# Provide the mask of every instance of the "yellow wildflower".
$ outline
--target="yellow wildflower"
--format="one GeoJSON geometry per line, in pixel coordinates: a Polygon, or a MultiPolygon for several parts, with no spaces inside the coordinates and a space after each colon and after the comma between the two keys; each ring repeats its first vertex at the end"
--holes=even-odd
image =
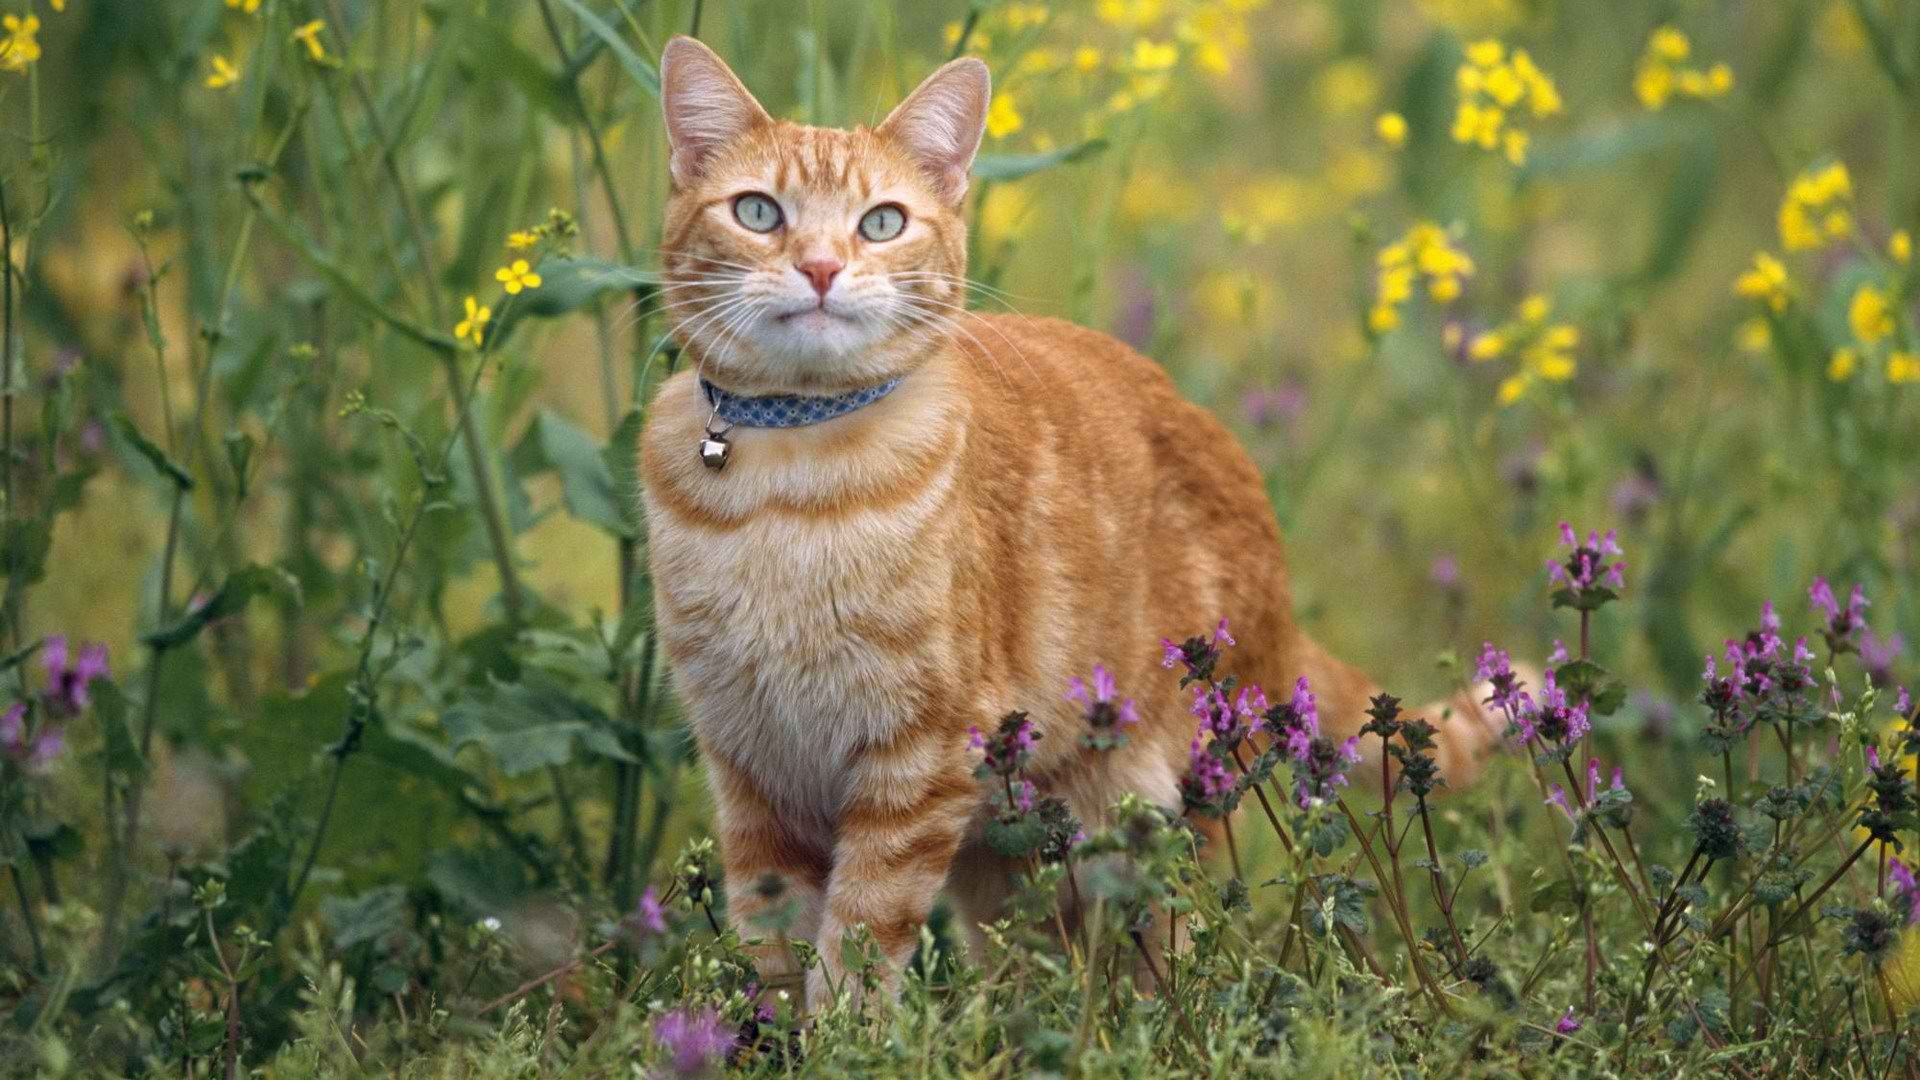
{"type": "Polygon", "coordinates": [[[1506,378],[1498,387],[1496,397],[1499,404],[1503,406],[1511,405],[1524,396],[1532,381],[1530,374],[1523,372],[1506,378]]]}
{"type": "Polygon", "coordinates": [[[999,139],[1018,132],[1024,125],[1024,121],[1012,96],[1004,91],[993,97],[986,120],[986,132],[991,138],[999,139]]]}
{"type": "Polygon", "coordinates": [[[1468,347],[1468,357],[1477,363],[1499,358],[1507,349],[1507,341],[1504,335],[1496,330],[1478,335],[1468,347]]]}
{"type": "Polygon", "coordinates": [[[1750,353],[1765,353],[1772,347],[1772,325],[1763,317],[1756,316],[1743,322],[1737,330],[1736,338],[1739,348],[1750,353]]]}
{"type": "Polygon", "coordinates": [[[224,57],[216,54],[209,58],[211,71],[205,80],[205,86],[214,89],[229,88],[238,82],[241,76],[241,71],[224,57]]]}
{"type": "Polygon", "coordinates": [[[1849,379],[1857,368],[1859,358],[1857,351],[1849,347],[1840,347],[1833,352],[1827,368],[1827,377],[1833,382],[1843,382],[1849,379]]]}
{"type": "Polygon", "coordinates": [[[1080,46],[1075,51],[1073,57],[1073,65],[1078,72],[1089,73],[1097,70],[1101,67],[1103,59],[1102,54],[1099,49],[1091,46],[1080,46]]]}
{"type": "Polygon", "coordinates": [[[524,289],[534,289],[540,287],[543,281],[542,277],[531,268],[526,259],[515,259],[507,266],[497,269],[494,276],[497,281],[501,282],[504,289],[509,295],[516,295],[524,289]]]}
{"type": "Polygon", "coordinates": [[[262,0],[224,0],[228,8],[241,11],[245,14],[256,14],[260,9],[262,0]]]}
{"type": "Polygon", "coordinates": [[[512,250],[526,250],[536,245],[539,239],[539,233],[534,230],[515,230],[509,234],[506,240],[506,246],[512,250]]]}
{"type": "Polygon", "coordinates": [[[1691,45],[1683,32],[1671,27],[1660,27],[1651,37],[1637,67],[1634,83],[1635,94],[1648,110],[1661,110],[1674,95],[1705,100],[1725,95],[1733,86],[1733,74],[1727,64],[1717,63],[1704,70],[1683,65],[1691,57],[1691,45]]]}
{"type": "Polygon", "coordinates": [[[1010,30],[1017,32],[1044,25],[1052,14],[1046,4],[1034,3],[1013,3],[1005,6],[999,13],[1001,18],[1010,30]]]}
{"type": "Polygon", "coordinates": [[[1805,250],[1821,247],[1829,239],[1846,235],[1852,228],[1850,205],[1852,194],[1850,176],[1844,164],[1836,162],[1819,169],[1803,172],[1790,185],[1779,212],[1778,226],[1783,246],[1788,251],[1805,250]]]}
{"type": "Polygon", "coordinates": [[[0,41],[0,70],[22,72],[41,57],[42,51],[37,41],[37,32],[41,24],[38,18],[30,14],[24,17],[8,14],[0,18],[0,27],[4,27],[5,35],[0,41]]]}
{"type": "Polygon", "coordinates": [[[1377,258],[1376,301],[1367,321],[1377,334],[1399,326],[1398,306],[1411,298],[1417,277],[1425,279],[1429,296],[1436,302],[1445,303],[1458,298],[1462,291],[1462,281],[1475,271],[1469,256],[1454,246],[1445,230],[1429,222],[1421,222],[1412,227],[1403,237],[1382,249],[1377,258]]]}
{"type": "Polygon", "coordinates": [[[289,40],[297,41],[304,45],[310,59],[316,63],[326,61],[327,55],[319,37],[325,26],[324,20],[313,20],[296,28],[292,33],[289,40]]]}
{"type": "Polygon", "coordinates": [[[1889,357],[1887,363],[1887,379],[1889,383],[1898,384],[1920,382],[1920,360],[1914,353],[1905,351],[1895,351],[1889,357]]]}
{"type": "Polygon", "coordinates": [[[1099,19],[1112,25],[1133,29],[1144,29],[1160,22],[1166,16],[1166,0],[1099,0],[1096,6],[1096,14],[1099,19]]]}
{"type": "Polygon", "coordinates": [[[485,329],[492,316],[491,307],[478,305],[477,298],[469,294],[464,301],[465,317],[455,327],[455,335],[457,339],[471,341],[476,347],[482,345],[485,329]]]}
{"type": "Polygon", "coordinates": [[[1886,294],[1873,284],[1864,284],[1856,290],[1849,307],[1849,323],[1856,339],[1862,343],[1871,346],[1891,335],[1895,328],[1895,316],[1886,294]]]}
{"type": "Polygon", "coordinates": [[[1523,299],[1517,310],[1517,314],[1523,322],[1537,324],[1545,322],[1550,312],[1550,301],[1544,295],[1533,294],[1523,299]]]}
{"type": "Polygon", "coordinates": [[[1154,72],[1165,71],[1174,67],[1178,60],[1178,46],[1172,42],[1157,43],[1143,37],[1135,42],[1131,60],[1133,69],[1142,72],[1154,72]]]}
{"type": "Polygon", "coordinates": [[[1271,231],[1296,225],[1306,218],[1314,196],[1312,185],[1298,177],[1282,173],[1276,173],[1256,178],[1243,185],[1221,212],[1221,221],[1229,234],[1253,244],[1262,243],[1271,231]]]}
{"type": "Polygon", "coordinates": [[[1912,239],[1910,233],[1905,229],[1897,229],[1891,235],[1888,245],[1888,252],[1891,259],[1898,264],[1905,265],[1912,259],[1912,239]]]}
{"type": "Polygon", "coordinates": [[[1503,137],[1504,153],[1509,162],[1516,167],[1524,165],[1530,138],[1529,134],[1523,130],[1509,129],[1503,137]]]}
{"type": "Polygon", "coordinates": [[[1397,149],[1404,145],[1408,132],[1408,124],[1404,117],[1396,112],[1385,112],[1376,119],[1375,129],[1379,138],[1389,146],[1397,149]]]}
{"type": "Polygon", "coordinates": [[[1769,308],[1776,312],[1785,311],[1789,297],[1789,278],[1786,268],[1780,260],[1765,252],[1755,253],[1753,267],[1735,279],[1734,290],[1740,296],[1764,301],[1769,308]]]}
{"type": "Polygon", "coordinates": [[[1552,80],[1534,64],[1526,50],[1508,50],[1496,39],[1487,39],[1467,46],[1466,61],[1455,73],[1459,98],[1451,137],[1457,142],[1499,152],[1513,165],[1525,164],[1531,135],[1514,122],[1523,108],[1535,120],[1561,113],[1564,104],[1552,80]]]}
{"type": "Polygon", "coordinates": [[[1647,51],[1649,55],[1665,61],[1676,62],[1684,61],[1689,58],[1691,49],[1689,40],[1684,33],[1671,26],[1664,26],[1657,29],[1649,40],[1647,51]]]}

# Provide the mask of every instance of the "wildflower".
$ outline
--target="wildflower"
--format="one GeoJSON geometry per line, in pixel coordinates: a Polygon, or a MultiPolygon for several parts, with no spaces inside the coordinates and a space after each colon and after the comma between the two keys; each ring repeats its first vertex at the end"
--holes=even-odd
{"type": "Polygon", "coordinates": [[[1872,284],[1863,284],[1856,290],[1849,307],[1849,324],[1856,338],[1865,345],[1872,346],[1892,334],[1895,328],[1895,318],[1887,294],[1872,284]]]}
{"type": "Polygon", "coordinates": [[[1171,42],[1157,43],[1145,37],[1135,41],[1130,63],[1134,70],[1144,72],[1161,72],[1172,68],[1178,63],[1178,46],[1171,42]]]}
{"type": "Polygon", "coordinates": [[[1491,693],[1485,702],[1508,714],[1509,719],[1527,698],[1522,689],[1525,685],[1512,670],[1509,653],[1495,648],[1491,642],[1486,642],[1476,664],[1475,683],[1490,685],[1491,693]]]}
{"type": "Polygon", "coordinates": [[[1387,112],[1379,115],[1375,123],[1375,131],[1381,141],[1390,147],[1397,149],[1405,144],[1408,133],[1408,124],[1404,116],[1396,112],[1387,112]]]}
{"type": "Polygon", "coordinates": [[[1024,121],[1012,96],[1003,90],[993,97],[986,119],[986,132],[991,138],[1000,139],[1020,131],[1024,125],[1024,121]]]}
{"type": "Polygon", "coordinates": [[[1215,753],[1211,744],[1204,744],[1197,734],[1190,744],[1189,768],[1180,781],[1184,808],[1211,816],[1220,816],[1230,810],[1229,800],[1236,786],[1232,774],[1220,756],[1215,753]]]}
{"type": "Polygon", "coordinates": [[[1885,762],[1881,761],[1876,748],[1869,747],[1867,787],[1873,797],[1871,805],[1860,812],[1858,823],[1874,840],[1898,846],[1897,833],[1913,826],[1915,803],[1914,783],[1895,756],[1890,754],[1885,762]]]}
{"type": "Polygon", "coordinates": [[[1573,745],[1590,732],[1588,705],[1584,702],[1569,705],[1564,689],[1557,686],[1555,674],[1551,670],[1545,673],[1539,698],[1521,694],[1518,705],[1511,715],[1512,727],[1523,745],[1539,740],[1546,753],[1563,756],[1572,751],[1573,745]]]}
{"type": "Polygon", "coordinates": [[[630,938],[640,941],[667,933],[668,928],[664,907],[660,902],[654,887],[648,886],[638,900],[634,909],[621,921],[621,928],[630,938]]]}
{"type": "Polygon", "coordinates": [[[1852,196],[1850,175],[1843,163],[1835,162],[1818,169],[1803,172],[1791,184],[1779,210],[1778,224],[1782,245],[1788,252],[1822,247],[1828,240],[1846,235],[1853,228],[1850,204],[1852,196]]]}
{"type": "Polygon", "coordinates": [[[1569,523],[1562,521],[1559,526],[1562,545],[1569,549],[1564,562],[1548,560],[1549,582],[1560,587],[1554,595],[1555,606],[1573,607],[1584,612],[1594,610],[1617,597],[1617,592],[1624,589],[1625,561],[1607,562],[1607,557],[1622,555],[1615,531],[1609,530],[1605,535],[1590,531],[1583,544],[1569,523]]]}
{"type": "Polygon", "coordinates": [[[1864,610],[1869,604],[1861,585],[1854,584],[1844,608],[1840,605],[1827,581],[1822,577],[1816,577],[1808,592],[1811,610],[1820,613],[1824,619],[1822,634],[1832,652],[1836,654],[1853,651],[1864,625],[1864,610]]]}
{"type": "Polygon", "coordinates": [[[534,289],[540,287],[543,282],[541,275],[532,269],[526,259],[515,259],[508,265],[497,269],[494,276],[497,281],[501,282],[504,289],[509,295],[516,295],[524,289],[534,289]]]}
{"type": "Polygon", "coordinates": [[[1456,593],[1462,590],[1461,572],[1458,557],[1449,552],[1440,552],[1434,556],[1430,563],[1428,581],[1445,592],[1456,593]]]}
{"type": "Polygon", "coordinates": [[[1834,350],[1829,360],[1826,373],[1830,381],[1843,382],[1851,378],[1858,366],[1859,354],[1854,348],[1844,346],[1834,350]]]}
{"type": "Polygon", "coordinates": [[[1484,362],[1516,353],[1521,365],[1520,370],[1502,382],[1496,396],[1500,404],[1511,404],[1519,399],[1539,380],[1561,383],[1572,378],[1578,367],[1572,352],[1579,344],[1579,330],[1569,323],[1550,323],[1551,303],[1544,295],[1535,295],[1525,298],[1509,321],[1474,338],[1468,349],[1468,357],[1475,362],[1484,362]]]}
{"type": "Polygon", "coordinates": [[[654,1041],[670,1055],[670,1064],[674,1073],[681,1077],[699,1076],[720,1062],[735,1043],[735,1034],[724,1025],[717,1011],[710,1008],[673,1010],[656,1019],[653,1026],[654,1041]]]}
{"type": "Polygon", "coordinates": [[[108,676],[108,654],[104,644],[83,645],[75,657],[70,657],[68,640],[63,634],[48,637],[42,652],[42,662],[48,678],[46,697],[49,709],[59,715],[73,715],[83,711],[90,705],[90,686],[93,681],[108,676]]]}
{"type": "Polygon", "coordinates": [[[982,751],[984,756],[982,764],[976,771],[976,775],[983,779],[989,776],[1010,777],[1026,764],[1039,738],[1039,734],[1025,712],[1013,711],[1004,716],[991,738],[975,727],[970,727],[969,748],[982,751]]]}
{"type": "MultiPolygon", "coordinates": [[[[1387,751],[1399,764],[1396,789],[1408,791],[1421,801],[1445,783],[1433,754],[1437,744],[1434,737],[1437,729],[1423,718],[1412,718],[1400,722],[1398,730],[1400,743],[1387,745],[1387,751]]],[[[1358,761],[1353,740],[1349,740],[1343,749],[1353,754],[1352,761],[1358,761]]],[[[1339,778],[1338,783],[1345,783],[1345,778],[1339,778]]]]}
{"type": "Polygon", "coordinates": [[[1736,340],[1742,351],[1759,354],[1767,352],[1771,348],[1773,339],[1772,328],[1765,318],[1755,317],[1743,321],[1737,329],[1736,340]]]}
{"type": "Polygon", "coordinates": [[[1920,357],[1909,351],[1895,351],[1888,358],[1886,372],[1888,383],[1897,384],[1920,382],[1920,357]]]}
{"type": "Polygon", "coordinates": [[[290,34],[290,40],[300,42],[305,48],[309,59],[317,64],[329,60],[319,36],[325,25],[324,20],[315,19],[298,27],[290,34]]]}
{"type": "Polygon", "coordinates": [[[485,329],[492,316],[491,307],[478,305],[476,297],[470,295],[464,298],[465,317],[455,326],[455,338],[461,340],[469,340],[477,347],[482,344],[485,329]]]}
{"type": "Polygon", "coordinates": [[[1890,860],[1888,877],[1894,888],[1892,904],[1896,912],[1900,913],[1907,925],[1920,924],[1920,887],[1911,868],[1898,858],[1890,860]]]}
{"type": "Polygon", "coordinates": [[[238,10],[250,15],[258,13],[263,0],[224,0],[227,8],[238,10]]]}
{"type": "Polygon", "coordinates": [[[26,723],[27,709],[26,704],[17,702],[0,716],[0,757],[16,761],[23,771],[31,775],[41,775],[48,771],[66,748],[65,734],[62,728],[43,723],[29,736],[26,723]]]}
{"type": "Polygon", "coordinates": [[[1117,687],[1111,672],[1102,665],[1096,664],[1093,669],[1090,683],[1077,676],[1070,679],[1066,699],[1081,704],[1085,710],[1084,717],[1091,731],[1083,738],[1096,749],[1112,749],[1124,741],[1124,729],[1138,722],[1138,715],[1135,703],[1131,698],[1117,704],[1117,687]]]}
{"type": "Polygon", "coordinates": [[[1296,384],[1277,388],[1259,388],[1247,392],[1241,403],[1248,422],[1257,427],[1267,427],[1295,421],[1304,413],[1307,402],[1305,391],[1296,384]]]}
{"type": "Polygon", "coordinates": [[[1734,284],[1734,291],[1739,296],[1763,301],[1769,309],[1777,313],[1784,311],[1788,303],[1790,279],[1785,265],[1776,257],[1766,252],[1756,252],[1752,267],[1737,277],[1734,284]]]}
{"type": "Polygon", "coordinates": [[[1636,71],[1634,86],[1636,95],[1648,110],[1661,110],[1674,95],[1706,100],[1724,95],[1731,89],[1734,81],[1731,69],[1725,63],[1717,63],[1704,70],[1686,65],[1691,55],[1691,44],[1684,33],[1667,25],[1656,30],[1650,39],[1636,71]]]}
{"type": "Polygon", "coordinates": [[[1467,46],[1466,61],[1455,73],[1459,98],[1452,135],[1456,142],[1491,151],[1498,150],[1515,166],[1524,164],[1530,136],[1511,121],[1523,104],[1537,120],[1562,111],[1561,99],[1552,81],[1534,64],[1526,50],[1507,51],[1500,41],[1489,39],[1467,46]]]}
{"type": "Polygon", "coordinates": [[[206,87],[213,89],[223,89],[235,85],[241,77],[241,71],[221,55],[215,54],[209,58],[211,72],[204,81],[206,87]]]}
{"type": "Polygon", "coordinates": [[[1369,328],[1378,334],[1398,327],[1400,321],[1399,308],[1411,298],[1415,284],[1422,278],[1427,282],[1429,296],[1436,302],[1447,303],[1461,296],[1463,278],[1473,275],[1474,265],[1470,257],[1453,245],[1447,232],[1431,222],[1419,222],[1400,239],[1382,249],[1377,258],[1376,301],[1368,316],[1369,328]]]}
{"type": "Polygon", "coordinates": [[[0,70],[23,72],[33,63],[40,59],[42,51],[37,41],[37,33],[41,24],[38,17],[30,14],[24,17],[8,14],[0,18],[0,27],[4,27],[5,35],[0,41],[0,70]]]}
{"type": "Polygon", "coordinates": [[[513,230],[506,239],[506,246],[511,250],[525,250],[531,248],[537,244],[540,238],[540,232],[536,229],[528,230],[513,230]]]}
{"type": "Polygon", "coordinates": [[[1710,861],[1735,858],[1746,850],[1746,838],[1734,816],[1733,807],[1723,799],[1706,799],[1698,803],[1686,820],[1686,826],[1695,834],[1697,850],[1710,861]]]}
{"type": "Polygon", "coordinates": [[[1098,70],[1103,62],[1103,56],[1100,50],[1094,47],[1082,45],[1074,50],[1072,61],[1073,67],[1080,73],[1088,73],[1098,70]]]}
{"type": "Polygon", "coordinates": [[[1163,637],[1161,642],[1163,653],[1162,666],[1169,669],[1181,664],[1186,669],[1181,679],[1182,687],[1197,681],[1211,681],[1213,669],[1220,658],[1220,645],[1233,646],[1237,643],[1229,633],[1228,620],[1222,617],[1211,635],[1196,635],[1179,644],[1163,637]]]}
{"type": "MultiPolygon", "coordinates": [[[[1338,744],[1325,737],[1316,737],[1311,742],[1306,753],[1297,761],[1294,770],[1296,782],[1296,803],[1304,810],[1334,797],[1334,789],[1349,783],[1345,773],[1348,767],[1360,761],[1357,737],[1351,737],[1338,744]]],[[[1403,770],[1402,780],[1408,776],[1403,770]]]]}
{"type": "Polygon", "coordinates": [[[1566,1011],[1558,1020],[1555,1025],[1555,1033],[1562,1036],[1568,1036],[1576,1033],[1581,1030],[1583,1026],[1582,1022],[1578,1019],[1572,1006],[1569,1006],[1566,1011]]]}
{"type": "Polygon", "coordinates": [[[1899,927],[1890,915],[1873,907],[1863,907],[1851,910],[1849,921],[1843,932],[1843,955],[1862,955],[1875,969],[1880,966],[1897,938],[1899,927]]]}

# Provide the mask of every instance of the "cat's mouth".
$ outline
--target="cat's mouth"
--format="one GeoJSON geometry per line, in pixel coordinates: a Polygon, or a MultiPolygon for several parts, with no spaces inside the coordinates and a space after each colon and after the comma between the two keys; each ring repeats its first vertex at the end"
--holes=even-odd
{"type": "Polygon", "coordinates": [[[811,326],[823,326],[854,321],[848,314],[832,310],[824,302],[776,315],[774,321],[788,325],[811,326]]]}

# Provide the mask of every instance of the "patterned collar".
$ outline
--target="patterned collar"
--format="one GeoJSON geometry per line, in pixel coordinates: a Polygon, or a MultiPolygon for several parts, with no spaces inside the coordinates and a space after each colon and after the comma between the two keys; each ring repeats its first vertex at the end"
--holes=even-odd
{"type": "Polygon", "coordinates": [[[854,412],[883,398],[900,384],[902,378],[896,377],[883,382],[837,395],[819,396],[786,394],[762,396],[749,396],[732,393],[701,378],[701,388],[711,405],[717,419],[731,427],[766,428],[795,428],[823,422],[854,412]]]}

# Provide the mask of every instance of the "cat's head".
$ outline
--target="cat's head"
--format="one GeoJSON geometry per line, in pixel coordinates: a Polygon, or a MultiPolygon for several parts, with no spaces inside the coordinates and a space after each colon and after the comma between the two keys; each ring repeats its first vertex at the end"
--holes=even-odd
{"type": "Polygon", "coordinates": [[[962,213],[970,165],[981,141],[990,95],[989,70],[977,59],[954,60],[933,73],[876,128],[824,129],[773,120],[711,49],[683,36],[665,46],[660,69],[672,184],[663,234],[664,303],[675,333],[708,378],[748,392],[825,392],[870,384],[910,370],[964,313],[967,236],[962,213]]]}

